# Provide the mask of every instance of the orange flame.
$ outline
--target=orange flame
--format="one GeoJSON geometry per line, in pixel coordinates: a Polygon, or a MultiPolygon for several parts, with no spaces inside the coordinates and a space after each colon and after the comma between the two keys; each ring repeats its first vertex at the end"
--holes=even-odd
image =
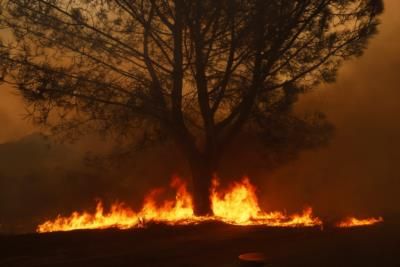
{"type": "Polygon", "coordinates": [[[182,223],[194,221],[193,201],[191,196],[187,190],[186,183],[182,181],[176,176],[171,182],[170,187],[176,190],[176,195],[175,200],[169,200],[164,202],[161,206],[157,206],[156,197],[160,192],[159,190],[153,190],[145,199],[143,207],[141,211],[138,215],[143,221],[154,221],[163,222],[169,224],[175,224],[178,222],[182,223]]]}
{"type": "Polygon", "coordinates": [[[286,227],[311,226],[315,226],[322,225],[322,222],[317,217],[313,217],[311,208],[306,208],[302,214],[296,214],[289,216],[286,215],[281,212],[270,212],[268,213],[261,210],[256,193],[256,188],[252,185],[246,176],[242,181],[233,183],[227,191],[221,193],[217,191],[219,184],[218,180],[214,178],[211,190],[211,200],[213,213],[216,218],[228,224],[243,225],[262,225],[286,227]]]}
{"type": "Polygon", "coordinates": [[[49,220],[41,224],[37,228],[37,232],[43,233],[43,232],[66,231],[81,229],[102,229],[114,227],[122,229],[127,229],[140,224],[140,218],[132,210],[121,203],[116,203],[112,205],[110,210],[108,213],[104,213],[103,203],[100,200],[97,204],[95,214],[91,214],[87,212],[80,213],[75,211],[68,217],[61,217],[59,214],[55,220],[49,220]]]}
{"type": "MultiPolygon", "coordinates": [[[[305,209],[299,214],[288,215],[282,212],[277,211],[273,212],[265,212],[260,208],[255,188],[247,177],[243,178],[240,182],[236,182],[231,185],[225,190],[219,190],[220,185],[218,180],[214,178],[210,192],[210,198],[212,207],[213,215],[201,217],[194,214],[194,207],[192,197],[188,191],[185,182],[176,177],[171,180],[170,187],[176,191],[175,200],[157,201],[164,189],[156,189],[151,191],[144,199],[144,204],[139,212],[134,211],[123,203],[114,203],[111,207],[108,212],[105,212],[101,201],[98,202],[94,213],[86,212],[73,212],[70,216],[64,217],[58,215],[55,219],[46,221],[37,227],[37,232],[69,231],[79,229],[99,229],[112,228],[127,229],[137,227],[144,227],[149,222],[160,222],[165,224],[174,225],[196,224],[205,221],[221,221],[228,224],[239,225],[261,225],[279,227],[299,227],[322,226],[322,222],[318,217],[314,217],[310,207],[305,209]]],[[[340,227],[351,227],[345,225],[363,225],[372,224],[383,220],[383,218],[363,220],[358,220],[352,217],[349,222],[338,225],[340,227]]]]}
{"type": "Polygon", "coordinates": [[[345,219],[337,224],[337,227],[344,228],[356,227],[360,226],[364,226],[373,225],[384,221],[382,217],[374,218],[358,219],[354,217],[349,217],[345,219]]]}
{"type": "Polygon", "coordinates": [[[162,222],[168,224],[183,224],[194,223],[198,221],[194,215],[192,199],[186,188],[186,184],[175,176],[170,184],[171,188],[176,189],[176,200],[165,201],[161,206],[158,206],[156,199],[163,191],[159,189],[152,190],[145,198],[144,204],[140,212],[136,213],[123,203],[114,203],[108,213],[104,213],[103,203],[98,201],[95,214],[91,214],[87,212],[80,213],[75,211],[68,217],[57,216],[56,220],[49,220],[41,224],[37,228],[37,232],[42,232],[67,231],[79,229],[99,229],[112,228],[127,229],[135,227],[143,227],[147,221],[162,222]]]}

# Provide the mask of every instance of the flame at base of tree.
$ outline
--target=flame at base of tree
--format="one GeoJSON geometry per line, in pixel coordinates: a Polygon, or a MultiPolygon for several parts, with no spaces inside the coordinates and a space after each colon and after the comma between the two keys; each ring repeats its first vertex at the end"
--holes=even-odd
{"type": "MultiPolygon", "coordinates": [[[[136,212],[123,203],[118,202],[111,205],[110,209],[106,212],[101,201],[97,203],[95,212],[74,212],[69,216],[65,217],[58,215],[55,219],[46,221],[37,227],[37,232],[41,233],[59,231],[68,231],[80,229],[98,229],[113,228],[126,229],[138,227],[145,227],[147,223],[151,222],[172,225],[180,225],[197,224],[207,221],[220,221],[228,224],[237,225],[260,225],[276,227],[305,227],[322,226],[322,222],[319,218],[314,216],[310,207],[304,209],[302,213],[298,214],[288,215],[282,212],[265,212],[260,208],[255,188],[247,177],[243,178],[240,182],[235,182],[227,190],[219,190],[219,181],[214,178],[210,192],[210,197],[213,214],[212,216],[195,216],[194,211],[193,198],[188,191],[185,182],[176,177],[171,180],[170,187],[176,191],[174,200],[157,201],[163,192],[163,189],[157,189],[153,190],[145,197],[143,206],[139,212],[136,212]]],[[[358,221],[359,225],[367,225],[365,224],[359,224],[364,220],[358,221]]]]}
{"type": "Polygon", "coordinates": [[[337,227],[343,228],[347,228],[363,226],[367,226],[377,224],[383,222],[383,218],[381,217],[374,218],[374,217],[364,219],[360,219],[353,217],[349,217],[345,219],[337,224],[337,227]]]}
{"type": "Polygon", "coordinates": [[[220,192],[218,191],[219,183],[217,179],[213,180],[211,191],[211,197],[212,209],[214,214],[214,218],[229,224],[240,225],[261,225],[287,227],[306,226],[318,226],[323,224],[320,219],[312,216],[312,209],[309,207],[304,210],[302,214],[296,214],[289,216],[281,212],[270,212],[268,213],[261,210],[256,193],[256,188],[252,185],[246,176],[242,181],[233,183],[227,190],[220,192]]]}

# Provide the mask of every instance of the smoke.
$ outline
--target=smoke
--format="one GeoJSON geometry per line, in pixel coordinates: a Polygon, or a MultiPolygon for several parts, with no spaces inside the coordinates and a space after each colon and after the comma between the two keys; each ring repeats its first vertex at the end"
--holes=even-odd
{"type": "Polygon", "coordinates": [[[263,183],[264,201],[266,205],[297,208],[305,203],[312,204],[318,213],[328,217],[355,214],[360,216],[385,214],[390,215],[400,213],[400,171],[398,165],[400,157],[400,104],[399,77],[400,57],[398,44],[400,33],[400,19],[397,13],[400,7],[400,2],[392,0],[386,2],[386,11],[383,16],[379,34],[372,39],[365,54],[360,58],[347,63],[342,68],[335,84],[325,85],[304,96],[298,104],[298,111],[321,110],[336,127],[336,133],[330,145],[326,148],[303,153],[299,159],[271,173],[266,174],[267,181],[263,183]]]}
{"type": "MultiPolygon", "coordinates": [[[[397,13],[400,3],[395,0],[388,0],[379,33],[370,43],[365,55],[344,65],[335,84],[323,85],[303,97],[297,106],[298,112],[323,111],[336,128],[336,133],[329,146],[302,153],[298,158],[283,166],[268,171],[266,160],[256,156],[257,144],[251,144],[251,148],[231,155],[221,175],[223,179],[240,179],[242,175],[248,175],[258,186],[262,206],[268,210],[280,210],[297,211],[307,204],[313,206],[317,215],[331,218],[352,214],[360,216],[400,214],[400,171],[398,167],[400,156],[400,106],[398,102],[400,98],[399,81],[400,57],[398,45],[400,33],[400,18],[397,13]]],[[[108,204],[115,200],[125,201],[136,209],[143,199],[144,193],[155,187],[167,185],[170,177],[176,173],[189,178],[189,173],[178,153],[168,145],[157,147],[137,153],[134,157],[121,161],[119,165],[85,164],[86,151],[104,151],[104,141],[87,138],[74,145],[54,143],[34,133],[39,130],[21,118],[24,113],[22,100],[0,89],[2,99],[0,109],[0,125],[4,126],[0,132],[0,232],[21,232],[30,231],[45,218],[55,217],[58,213],[67,214],[74,210],[93,209],[95,198],[101,198],[108,204]]]]}
{"type": "Polygon", "coordinates": [[[14,141],[28,134],[32,133],[33,127],[28,123],[24,120],[24,116],[25,112],[24,106],[20,98],[15,95],[9,86],[1,85],[0,88],[0,124],[1,128],[0,133],[0,144],[5,142],[14,141]]]}
{"type": "Polygon", "coordinates": [[[155,188],[168,185],[170,179],[173,175],[178,174],[188,177],[187,171],[178,173],[179,169],[183,164],[178,155],[173,155],[172,148],[157,147],[136,153],[134,157],[124,158],[116,165],[114,161],[91,159],[87,152],[97,155],[109,154],[109,151],[102,146],[99,141],[90,141],[86,139],[74,144],[60,144],[46,138],[39,134],[30,134],[18,140],[0,144],[0,233],[17,233],[34,231],[36,226],[46,218],[53,218],[60,214],[66,216],[76,210],[93,211],[97,200],[102,200],[106,207],[117,201],[123,201],[136,210],[141,206],[145,193],[155,188]]]}

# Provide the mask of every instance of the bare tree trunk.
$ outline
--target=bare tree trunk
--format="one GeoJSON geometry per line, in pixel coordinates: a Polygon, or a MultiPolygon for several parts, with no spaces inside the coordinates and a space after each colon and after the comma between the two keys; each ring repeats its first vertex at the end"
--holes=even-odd
{"type": "Polygon", "coordinates": [[[214,159],[211,157],[199,157],[196,159],[189,160],[189,162],[192,174],[192,182],[193,194],[195,210],[195,214],[199,216],[212,215],[210,196],[211,181],[216,170],[216,162],[213,162],[214,159]]]}
{"type": "Polygon", "coordinates": [[[195,215],[201,216],[208,215],[212,215],[210,195],[211,182],[217,166],[219,157],[216,153],[211,153],[209,148],[205,153],[198,150],[200,149],[196,146],[194,138],[190,135],[184,126],[180,125],[175,127],[172,133],[176,144],[184,157],[185,157],[190,168],[192,181],[191,186],[194,204],[194,209],[195,215]]]}

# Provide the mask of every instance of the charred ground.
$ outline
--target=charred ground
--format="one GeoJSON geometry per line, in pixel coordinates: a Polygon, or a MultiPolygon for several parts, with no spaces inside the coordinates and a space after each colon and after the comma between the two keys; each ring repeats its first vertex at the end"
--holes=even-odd
{"type": "Polygon", "coordinates": [[[212,223],[193,226],[176,226],[152,225],[145,229],[135,229],[123,231],[115,230],[76,231],[45,234],[6,235],[0,236],[0,266],[22,266],[26,267],[41,266],[199,266],[214,266],[218,267],[231,266],[237,266],[236,258],[239,254],[251,251],[258,251],[263,252],[267,255],[272,266],[399,266],[400,242],[400,229],[397,227],[399,220],[389,219],[382,224],[373,226],[347,229],[341,229],[326,227],[323,231],[319,228],[289,228],[243,227],[212,223]]]}

